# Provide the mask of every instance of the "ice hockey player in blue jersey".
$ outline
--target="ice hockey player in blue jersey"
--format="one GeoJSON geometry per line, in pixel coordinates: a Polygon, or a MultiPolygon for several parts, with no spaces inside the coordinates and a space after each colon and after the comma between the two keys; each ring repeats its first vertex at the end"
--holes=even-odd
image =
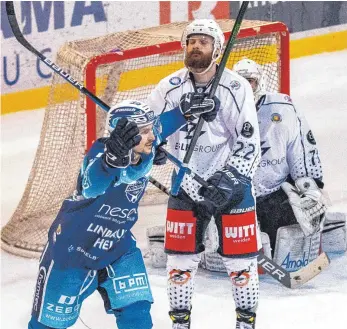
{"type": "Polygon", "coordinates": [[[203,115],[206,120],[214,120],[217,110],[213,107],[195,108],[193,113],[188,110],[183,113],[178,109],[165,113],[157,117],[147,104],[137,101],[126,100],[120,103],[110,109],[106,122],[110,136],[96,141],[86,155],[78,178],[77,187],[73,195],[65,199],[59,212],[48,233],[48,242],[41,256],[37,281],[35,288],[31,320],[28,325],[28,329],[42,329],[67,328],[73,325],[78,318],[82,302],[96,290],[100,293],[107,313],[115,315],[118,329],[152,329],[150,310],[153,300],[142,255],[130,230],[138,219],[138,206],[148,182],[148,174],[152,167],[156,148],[163,140],[185,124],[188,117],[192,114],[203,115]]]}
{"type": "MultiPolygon", "coordinates": [[[[322,221],[328,200],[321,191],[324,185],[322,169],[316,141],[304,115],[293,104],[290,96],[280,93],[271,93],[266,91],[266,77],[262,70],[261,66],[252,60],[245,58],[235,64],[233,70],[250,82],[255,99],[260,132],[262,151],[262,157],[254,177],[254,185],[257,205],[256,210],[261,229],[269,235],[272,252],[279,260],[281,253],[284,258],[288,256],[293,257],[296,252],[298,256],[302,252],[300,260],[307,257],[309,253],[314,257],[318,256],[320,243],[310,246],[305,257],[305,250],[301,250],[298,246],[290,250],[291,241],[295,241],[298,230],[288,228],[285,235],[279,238],[277,233],[279,228],[299,223],[304,236],[312,240],[312,236],[317,233],[320,239],[319,231],[322,227],[322,221]],[[294,236],[288,236],[292,231],[294,236]]],[[[291,266],[285,269],[292,270],[298,269],[291,266]]],[[[300,263],[305,266],[305,260],[300,263]]]]}

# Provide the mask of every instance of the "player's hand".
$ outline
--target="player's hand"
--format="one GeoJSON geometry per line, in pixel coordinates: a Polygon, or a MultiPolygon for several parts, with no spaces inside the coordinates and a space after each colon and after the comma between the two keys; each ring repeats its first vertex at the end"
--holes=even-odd
{"type": "Polygon", "coordinates": [[[183,94],[180,100],[179,108],[186,119],[192,119],[197,118],[201,115],[206,122],[210,122],[215,119],[220,107],[220,103],[219,99],[215,96],[212,98],[208,98],[208,94],[190,92],[189,93],[183,94]]]}
{"type": "Polygon", "coordinates": [[[126,118],[121,118],[117,123],[116,128],[112,131],[108,140],[106,141],[105,146],[104,160],[110,167],[119,168],[123,168],[127,167],[130,163],[131,159],[132,148],[139,144],[142,138],[139,134],[139,129],[135,123],[130,121],[126,118]]]}
{"type": "Polygon", "coordinates": [[[167,156],[165,152],[160,149],[160,147],[162,147],[167,144],[166,140],[165,142],[162,142],[156,149],[156,151],[153,162],[154,165],[162,165],[166,164],[167,160],[167,156]]]}
{"type": "Polygon", "coordinates": [[[198,192],[199,195],[204,197],[206,201],[211,202],[217,209],[222,209],[228,206],[236,205],[242,201],[244,194],[244,182],[243,182],[240,174],[233,168],[227,165],[224,169],[216,172],[206,181],[209,183],[209,187],[201,187],[198,192]]]}

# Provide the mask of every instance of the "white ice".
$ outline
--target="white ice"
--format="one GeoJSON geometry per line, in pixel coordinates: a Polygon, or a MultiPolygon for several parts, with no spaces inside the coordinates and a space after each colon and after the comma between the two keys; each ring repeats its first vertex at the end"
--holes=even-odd
{"type": "MultiPolygon", "coordinates": [[[[291,95],[296,106],[304,111],[313,131],[318,144],[324,171],[326,187],[333,204],[332,210],[347,212],[347,56],[347,51],[342,51],[291,60],[291,95]]],[[[296,290],[288,290],[269,277],[262,276],[260,285],[261,293],[259,308],[257,314],[257,329],[321,329],[345,327],[345,320],[347,300],[347,254],[333,255],[330,267],[304,286],[296,290]]],[[[1,226],[5,224],[15,209],[23,193],[38,143],[43,117],[43,110],[37,110],[1,116],[1,226]]],[[[20,329],[27,328],[37,271],[37,260],[33,260],[17,257],[1,251],[1,329],[20,329]]],[[[231,295],[231,284],[226,274],[217,274],[200,270],[197,279],[196,292],[193,301],[192,329],[234,328],[235,320],[234,305],[231,295]]],[[[155,302],[152,308],[152,313],[155,329],[170,328],[170,321],[167,314],[168,308],[165,271],[148,268],[155,302]]],[[[104,313],[102,301],[97,293],[86,300],[81,311],[81,317],[91,329],[106,329],[117,328],[113,317],[104,313]]],[[[134,232],[138,239],[140,247],[145,248],[145,227],[154,223],[163,223],[165,214],[164,206],[141,208],[141,220],[136,225],[134,232]]],[[[82,322],[78,321],[72,328],[84,329],[82,322]]]]}

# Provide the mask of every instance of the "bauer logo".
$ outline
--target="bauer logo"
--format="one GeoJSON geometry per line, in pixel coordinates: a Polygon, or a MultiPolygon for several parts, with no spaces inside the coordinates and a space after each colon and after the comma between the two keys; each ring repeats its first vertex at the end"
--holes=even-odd
{"type": "Polygon", "coordinates": [[[116,294],[121,294],[119,293],[134,291],[138,290],[147,289],[149,288],[148,283],[147,277],[145,273],[138,273],[136,274],[135,274],[119,277],[113,279],[113,283],[116,294]]]}
{"type": "Polygon", "coordinates": [[[281,265],[284,268],[289,271],[294,271],[299,269],[307,265],[308,265],[309,261],[307,256],[306,258],[306,252],[303,253],[302,258],[296,259],[291,259],[291,255],[290,252],[289,252],[283,261],[281,265]]]}
{"type": "Polygon", "coordinates": [[[175,85],[175,86],[180,84],[181,82],[181,78],[177,77],[172,77],[171,79],[170,77],[170,81],[169,79],[170,84],[175,85]]]}

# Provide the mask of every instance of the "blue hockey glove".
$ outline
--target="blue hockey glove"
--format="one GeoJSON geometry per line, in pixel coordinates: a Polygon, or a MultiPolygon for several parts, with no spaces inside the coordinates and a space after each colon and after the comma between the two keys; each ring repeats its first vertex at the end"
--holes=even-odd
{"type": "Polygon", "coordinates": [[[210,122],[215,119],[220,107],[220,101],[215,95],[212,99],[206,94],[190,92],[181,96],[179,107],[182,113],[186,119],[190,120],[198,117],[201,115],[206,122],[210,122]]]}
{"type": "Polygon", "coordinates": [[[139,134],[139,129],[135,122],[128,121],[128,118],[121,118],[117,123],[116,127],[111,133],[109,138],[105,144],[105,152],[103,156],[104,160],[110,167],[117,168],[123,168],[127,167],[130,163],[131,159],[132,148],[139,144],[142,138],[139,134]]]}
{"type": "Polygon", "coordinates": [[[209,183],[209,187],[201,187],[198,192],[199,195],[204,197],[206,201],[210,202],[214,206],[219,209],[239,204],[243,199],[245,190],[244,181],[246,178],[239,174],[237,170],[227,165],[224,169],[216,172],[206,181],[209,183]]]}

